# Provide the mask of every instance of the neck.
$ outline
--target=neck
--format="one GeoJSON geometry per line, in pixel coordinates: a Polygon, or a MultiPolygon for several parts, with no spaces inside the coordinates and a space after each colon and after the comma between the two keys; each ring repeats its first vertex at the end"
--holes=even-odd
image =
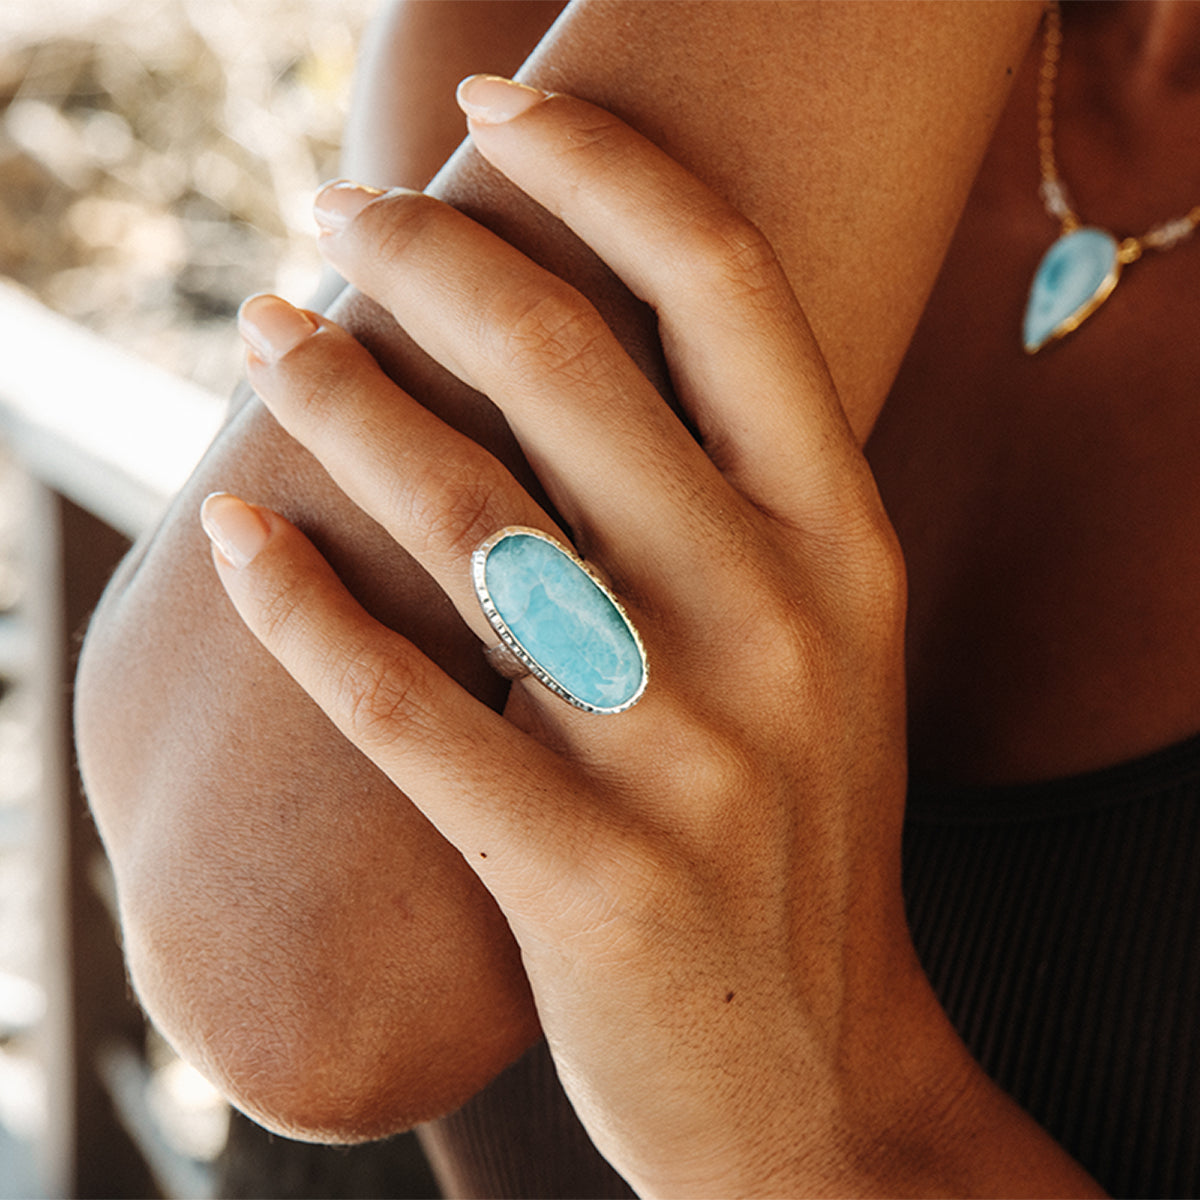
{"type": "Polygon", "coordinates": [[[1086,48],[1088,58],[1107,79],[1127,93],[1133,103],[1153,104],[1162,100],[1165,94],[1200,93],[1200,4],[1193,0],[1139,0],[1135,3],[1113,3],[1109,0],[1071,0],[1063,5],[1063,18],[1067,36],[1086,48]]]}
{"type": "Polygon", "coordinates": [[[1140,66],[1147,76],[1172,90],[1200,92],[1200,5],[1191,0],[1163,0],[1152,5],[1142,49],[1140,66]]]}
{"type": "Polygon", "coordinates": [[[1200,125],[1200,3],[1160,0],[1124,3],[1069,0],[1062,5],[1063,39],[1056,102],[1056,137],[1059,168],[1081,216],[1108,227],[1136,234],[1172,216],[1190,211],[1200,196],[1200,156],[1196,151],[1195,129],[1200,125]]]}

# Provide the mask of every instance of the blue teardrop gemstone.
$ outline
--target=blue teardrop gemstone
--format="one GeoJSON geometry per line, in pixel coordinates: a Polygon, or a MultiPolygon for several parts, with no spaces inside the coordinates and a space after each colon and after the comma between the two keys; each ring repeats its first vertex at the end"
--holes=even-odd
{"type": "Polygon", "coordinates": [[[1063,235],[1050,248],[1042,259],[1034,276],[1024,318],[1023,339],[1026,352],[1032,354],[1051,340],[1072,331],[1103,302],[1115,287],[1121,266],[1116,239],[1106,231],[1093,227],[1085,227],[1063,235]]]}
{"type": "Polygon", "coordinates": [[[536,678],[569,701],[590,711],[614,713],[630,707],[643,693],[646,681],[646,665],[641,643],[626,616],[609,593],[573,555],[539,532],[516,527],[502,531],[475,551],[474,571],[476,588],[489,621],[505,641],[523,658],[536,678]]]}

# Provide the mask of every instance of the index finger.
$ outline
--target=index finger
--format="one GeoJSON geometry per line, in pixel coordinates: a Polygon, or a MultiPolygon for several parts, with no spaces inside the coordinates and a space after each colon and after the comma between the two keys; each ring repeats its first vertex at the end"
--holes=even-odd
{"type": "Polygon", "coordinates": [[[569,226],[657,313],[675,387],[722,471],[746,496],[765,508],[801,518],[831,511],[830,500],[852,496],[874,498],[873,486],[816,342],[779,261],[761,231],[701,181],[618,118],[584,101],[490,76],[472,76],[459,86],[459,100],[478,151],[522,190],[569,226]]]}

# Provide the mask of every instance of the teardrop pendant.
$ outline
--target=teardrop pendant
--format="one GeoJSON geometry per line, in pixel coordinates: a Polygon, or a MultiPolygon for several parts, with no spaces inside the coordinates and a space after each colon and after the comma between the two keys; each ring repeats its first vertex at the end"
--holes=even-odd
{"type": "Polygon", "coordinates": [[[1023,340],[1026,353],[1032,355],[1049,342],[1062,337],[1079,327],[1109,296],[1117,284],[1123,266],[1119,243],[1111,234],[1099,228],[1088,226],[1067,231],[1056,240],[1043,257],[1034,275],[1024,317],[1023,340]]]}

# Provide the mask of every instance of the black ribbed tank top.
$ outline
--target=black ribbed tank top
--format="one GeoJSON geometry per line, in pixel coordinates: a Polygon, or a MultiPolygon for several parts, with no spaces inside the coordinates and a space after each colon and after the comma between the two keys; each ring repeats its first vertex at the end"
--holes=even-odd
{"type": "Polygon", "coordinates": [[[1004,788],[914,790],[910,797],[905,842],[905,879],[910,922],[919,954],[939,997],[978,1062],[1115,1196],[1200,1196],[1200,737],[1134,762],[1059,782],[1004,788]]]}
{"type": "MultiPolygon", "coordinates": [[[[1061,781],[1011,787],[911,789],[904,842],[905,898],[917,951],[948,1014],[983,1067],[1114,1196],[1200,1197],[1200,737],[1131,763],[1061,781]]],[[[454,1116],[425,1130],[424,1140],[449,1195],[505,1197],[623,1197],[632,1194],[590,1146],[559,1088],[545,1047],[536,1048],[454,1116]]]]}

